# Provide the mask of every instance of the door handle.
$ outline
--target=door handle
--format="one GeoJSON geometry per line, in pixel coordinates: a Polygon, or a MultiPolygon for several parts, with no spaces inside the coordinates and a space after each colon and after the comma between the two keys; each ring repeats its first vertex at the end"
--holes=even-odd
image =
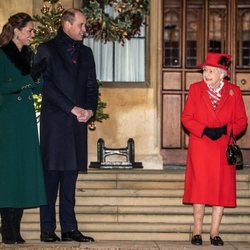
{"type": "Polygon", "coordinates": [[[241,81],[240,81],[242,85],[245,85],[247,83],[246,79],[241,79],[241,81]]]}

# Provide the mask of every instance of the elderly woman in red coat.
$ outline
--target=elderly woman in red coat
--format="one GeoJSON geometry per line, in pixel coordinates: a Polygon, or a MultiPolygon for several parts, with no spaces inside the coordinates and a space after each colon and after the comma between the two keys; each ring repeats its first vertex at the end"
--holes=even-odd
{"type": "Polygon", "coordinates": [[[208,53],[204,64],[197,66],[203,69],[203,81],[195,83],[190,86],[189,93],[182,115],[182,122],[184,126],[189,132],[189,142],[185,180],[185,188],[183,200],[183,204],[193,204],[194,220],[193,234],[191,243],[195,245],[202,245],[202,227],[205,209],[206,205],[212,206],[212,217],[210,233],[210,244],[220,246],[225,244],[219,235],[219,228],[223,213],[224,207],[236,207],[236,167],[228,164],[226,154],[226,150],[231,130],[235,136],[246,130],[247,122],[247,118],[240,88],[226,80],[230,63],[231,56],[227,54],[212,53],[208,53]]]}

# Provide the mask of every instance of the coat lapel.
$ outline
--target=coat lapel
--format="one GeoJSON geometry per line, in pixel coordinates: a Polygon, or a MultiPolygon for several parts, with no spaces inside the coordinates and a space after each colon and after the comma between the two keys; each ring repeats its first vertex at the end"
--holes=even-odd
{"type": "Polygon", "coordinates": [[[73,64],[69,55],[65,49],[64,47],[59,40],[60,39],[55,39],[55,46],[59,49],[55,50],[57,51],[59,55],[62,59],[61,61],[65,64],[67,68],[73,76],[76,74],[76,65],[73,64]]]}
{"type": "Polygon", "coordinates": [[[229,97],[230,91],[229,86],[226,80],[223,88],[222,91],[222,93],[221,98],[215,111],[217,115],[219,113],[227,101],[229,97]]]}
{"type": "Polygon", "coordinates": [[[85,71],[85,70],[84,71],[84,72],[83,72],[82,68],[83,69],[87,69],[86,68],[89,64],[88,55],[86,54],[86,50],[85,50],[83,45],[82,45],[79,51],[78,58],[77,63],[78,61],[77,65],[76,70],[77,68],[77,77],[82,74],[85,73],[85,71]]]}
{"type": "Polygon", "coordinates": [[[216,117],[215,112],[212,106],[211,101],[209,97],[208,91],[207,88],[206,84],[203,80],[203,82],[201,82],[201,95],[204,102],[207,107],[207,108],[211,114],[211,115],[215,117],[215,115],[216,117]]]}

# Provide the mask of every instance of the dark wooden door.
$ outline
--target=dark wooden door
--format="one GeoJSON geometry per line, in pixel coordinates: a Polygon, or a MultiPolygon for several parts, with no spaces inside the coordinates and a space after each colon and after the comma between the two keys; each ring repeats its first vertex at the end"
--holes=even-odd
{"type": "MultiPolygon", "coordinates": [[[[201,80],[202,76],[195,66],[204,61],[204,58],[208,51],[233,54],[233,62],[231,68],[231,81],[241,87],[249,119],[250,117],[250,0],[163,0],[162,5],[163,10],[162,41],[162,49],[163,53],[162,66],[161,102],[162,106],[161,142],[162,154],[164,160],[164,164],[172,166],[177,165],[185,165],[188,145],[188,137],[181,125],[181,114],[188,92],[189,87],[191,83],[201,80]]],[[[238,140],[239,144],[243,150],[244,158],[246,166],[250,164],[250,128],[243,137],[238,140]]]]}

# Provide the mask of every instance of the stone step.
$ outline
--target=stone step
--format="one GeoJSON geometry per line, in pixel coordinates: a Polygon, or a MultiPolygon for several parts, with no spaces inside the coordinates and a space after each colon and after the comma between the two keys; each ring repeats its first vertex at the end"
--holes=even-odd
{"type": "MultiPolygon", "coordinates": [[[[77,213],[77,220],[82,223],[89,222],[124,222],[124,223],[128,222],[147,223],[147,222],[154,223],[159,223],[163,222],[170,223],[193,223],[193,216],[190,214],[133,214],[83,214],[77,213]]],[[[231,215],[225,214],[223,217],[223,224],[231,224],[235,223],[246,224],[250,224],[250,215],[231,215]]],[[[38,214],[31,214],[28,216],[24,215],[23,222],[39,222],[39,218],[38,214]]],[[[207,215],[204,219],[205,224],[211,222],[211,216],[207,215]]]]}
{"type": "MultiPolygon", "coordinates": [[[[157,189],[184,189],[184,170],[172,170],[168,171],[160,170],[101,170],[90,170],[88,174],[79,174],[77,185],[77,188],[90,189],[143,189],[148,189],[152,190],[157,189]]],[[[249,169],[245,169],[237,172],[237,189],[250,190],[250,180],[249,169]]]]}
{"type": "MultiPolygon", "coordinates": [[[[101,206],[107,205],[118,206],[124,206],[128,205],[139,206],[147,206],[151,204],[158,206],[173,206],[178,205],[183,206],[182,203],[182,198],[168,197],[169,198],[151,197],[94,197],[96,198],[90,197],[84,197],[84,199],[78,199],[76,203],[78,204],[76,205],[101,206]]],[[[238,206],[250,206],[250,199],[240,198],[238,198],[237,201],[238,206]]]]}
{"type": "MultiPolygon", "coordinates": [[[[146,241],[190,241],[193,223],[193,211],[192,206],[183,206],[182,199],[184,183],[184,171],[140,170],[89,170],[89,174],[80,174],[78,179],[76,193],[76,213],[79,229],[83,232],[93,237],[97,240],[133,240],[137,241],[141,240],[146,241]]],[[[221,235],[225,241],[250,241],[250,171],[242,170],[237,173],[237,203],[238,207],[233,209],[225,208],[225,213],[223,217],[221,228],[221,235]]],[[[25,210],[22,222],[22,233],[25,239],[29,240],[39,240],[39,208],[25,210]]],[[[209,234],[211,218],[211,207],[206,207],[206,214],[204,220],[204,233],[203,238],[205,241],[209,239],[209,234]]],[[[60,228],[59,223],[57,225],[58,231],[60,228]]],[[[57,218],[58,216],[58,205],[57,207],[57,218]]]]}
{"type": "MultiPolygon", "coordinates": [[[[112,181],[78,181],[77,186],[77,188],[88,189],[103,189],[101,188],[110,189],[136,189],[134,190],[143,189],[148,189],[152,190],[157,189],[163,189],[168,190],[172,189],[174,190],[179,189],[183,189],[184,187],[184,182],[182,181],[163,182],[155,181],[118,181],[120,182],[112,181]]],[[[249,190],[250,186],[248,182],[241,181],[243,182],[237,182],[237,190],[249,190]]]]}
{"type": "MultiPolygon", "coordinates": [[[[76,197],[76,206],[144,206],[148,206],[152,205],[157,206],[184,206],[182,203],[182,198],[180,197],[169,197],[165,198],[157,197],[90,197],[86,196],[88,197],[81,197],[83,198],[76,197]]],[[[250,208],[250,199],[248,198],[237,198],[237,202],[238,206],[249,206],[250,208]]]]}
{"type": "MultiPolygon", "coordinates": [[[[122,225],[115,223],[79,223],[79,230],[83,232],[87,235],[91,235],[93,237],[97,240],[146,240],[144,241],[152,240],[156,240],[183,241],[189,241],[191,236],[191,229],[192,225],[172,224],[167,224],[159,223],[155,224],[149,223],[144,223],[140,224],[136,223],[127,223],[122,225]]],[[[239,225],[230,224],[228,225],[221,225],[221,235],[225,241],[250,241],[249,225],[239,225]],[[234,229],[234,233],[232,233],[232,226],[234,229]]],[[[39,228],[35,223],[33,227],[30,223],[27,229],[25,224],[22,224],[22,234],[25,239],[30,240],[38,240],[40,235],[39,228]]],[[[209,235],[210,225],[204,223],[203,232],[203,240],[209,239],[209,235]]],[[[60,231],[57,231],[58,235],[60,235],[60,231]]]]}
{"type": "MultiPolygon", "coordinates": [[[[192,206],[76,206],[75,210],[77,214],[184,214],[188,215],[193,214],[193,210],[192,206]]],[[[248,206],[239,206],[235,208],[225,208],[224,214],[233,215],[250,215],[250,210],[248,206]]],[[[39,208],[33,209],[26,209],[24,213],[25,217],[36,215],[39,215],[39,208]]],[[[211,214],[213,208],[209,207],[206,207],[206,214],[211,214]]],[[[56,209],[58,213],[58,205],[56,209]]]]}
{"type": "Polygon", "coordinates": [[[155,181],[149,181],[151,182],[145,181],[99,181],[95,180],[93,181],[78,181],[77,186],[77,188],[88,189],[103,189],[101,188],[110,189],[175,189],[183,189],[184,185],[183,181],[174,181],[170,183],[166,181],[165,182],[155,181]]]}
{"type": "Polygon", "coordinates": [[[83,174],[79,173],[78,180],[85,180],[93,181],[97,180],[104,181],[110,180],[123,181],[121,180],[129,181],[127,180],[136,181],[140,180],[151,181],[149,180],[156,181],[154,180],[161,181],[174,181],[178,180],[183,181],[184,179],[184,171],[180,170],[176,171],[152,170],[90,170],[89,169],[88,174],[83,174]]]}
{"type": "MultiPolygon", "coordinates": [[[[115,232],[113,231],[122,232],[180,232],[184,233],[186,232],[190,232],[190,228],[192,227],[192,224],[170,223],[141,223],[129,222],[125,223],[117,222],[86,222],[82,223],[82,222],[78,225],[80,231],[87,232],[115,232]]],[[[250,233],[250,224],[242,224],[238,223],[237,225],[233,224],[222,224],[220,228],[222,233],[230,233],[233,226],[236,234],[240,232],[245,233],[250,233]]],[[[25,223],[25,221],[22,225],[22,231],[28,231],[30,230],[35,231],[39,231],[39,223],[25,223]]],[[[210,224],[204,223],[203,230],[205,232],[209,232],[210,228],[210,224]]]]}
{"type": "MultiPolygon", "coordinates": [[[[182,199],[183,193],[183,189],[168,190],[158,189],[151,190],[149,189],[138,189],[140,190],[134,189],[91,189],[77,188],[76,193],[76,197],[100,197],[161,197],[165,198],[170,197],[181,197],[182,199]]],[[[250,198],[250,190],[238,190],[237,193],[237,197],[242,198],[250,198]]]]}
{"type": "MultiPolygon", "coordinates": [[[[160,181],[164,182],[166,181],[171,182],[180,181],[184,181],[185,174],[185,170],[166,170],[168,171],[162,170],[89,170],[87,175],[79,173],[78,180],[91,181],[97,181],[95,180],[104,181],[112,181],[110,180],[117,181],[160,181]]],[[[237,171],[237,181],[245,181],[250,182],[249,174],[250,168],[241,171],[237,171]]]]}

